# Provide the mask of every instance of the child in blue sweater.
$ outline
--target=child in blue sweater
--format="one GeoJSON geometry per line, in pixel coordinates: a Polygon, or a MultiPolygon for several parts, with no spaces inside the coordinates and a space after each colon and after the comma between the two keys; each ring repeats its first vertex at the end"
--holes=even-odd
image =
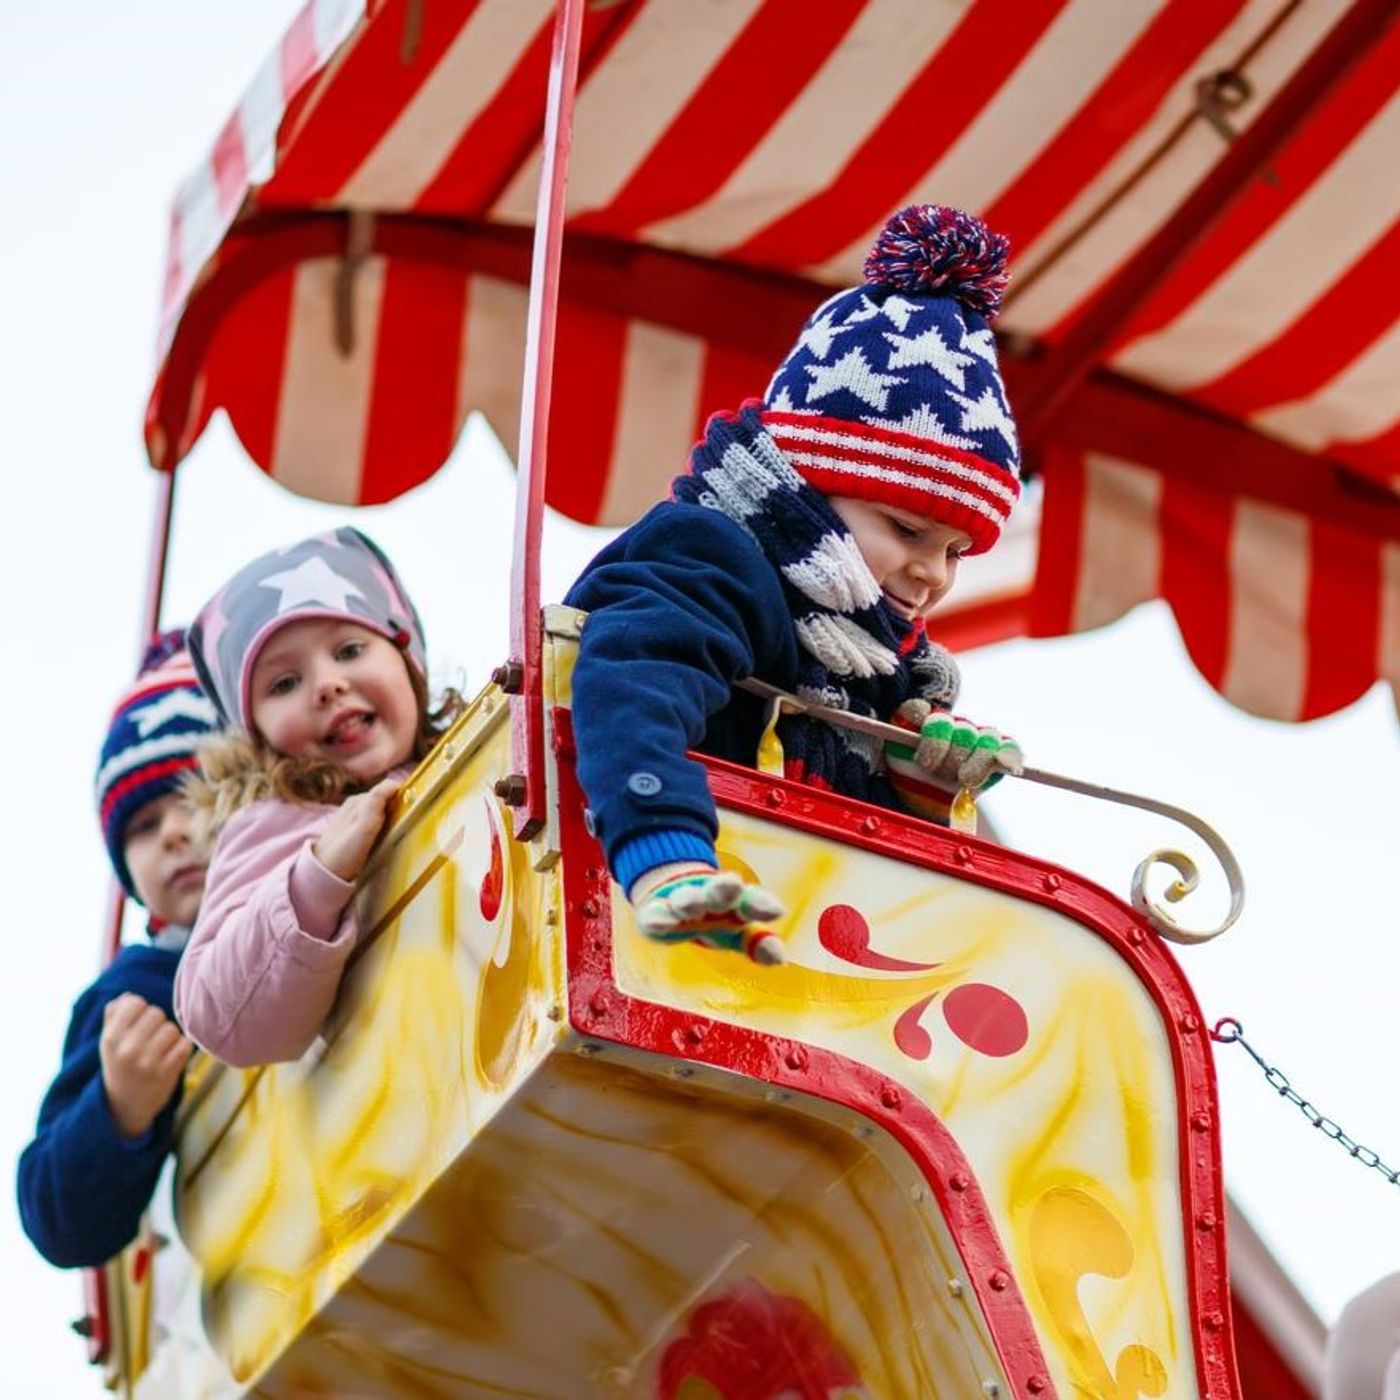
{"type": "Polygon", "coordinates": [[[58,1267],[99,1266],[134,1239],[170,1148],[185,1064],[193,1048],[173,1020],[174,973],[202,896],[206,862],[191,848],[190,814],[178,791],[183,775],[196,765],[196,744],[216,727],[213,708],[200,690],[179,632],[156,639],[135,684],[117,705],[102,749],[96,784],[100,820],[112,865],[126,893],[147,907],[151,943],[126,946],[74,1004],[59,1071],[41,1103],[35,1137],[20,1157],[17,1186],[22,1226],[41,1255],[58,1267]]]}
{"type": "Polygon", "coordinates": [[[1006,240],[963,212],[923,204],[891,218],[865,262],[865,285],[838,293],[817,308],[760,400],[711,420],[670,496],[603,550],[573,587],[567,601],[588,612],[571,687],[580,782],[612,873],[637,908],[640,928],[653,937],[743,950],[760,961],[780,961],[781,945],[756,925],[783,912],[771,894],[716,866],[717,817],[702,765],[686,757],[688,748],[751,765],[764,727],[763,703],[733,686],[755,676],[810,701],[913,729],[909,746],[885,754],[875,740],[805,715],[784,715],[777,727],[788,777],[865,801],[901,808],[909,783],[952,797],[1020,769],[1020,752],[1005,736],[952,716],[959,676],[952,658],[925,635],[925,618],[953,585],[960,558],[992,548],[1019,493],[1019,449],[989,324],[1004,292],[1006,240]]]}

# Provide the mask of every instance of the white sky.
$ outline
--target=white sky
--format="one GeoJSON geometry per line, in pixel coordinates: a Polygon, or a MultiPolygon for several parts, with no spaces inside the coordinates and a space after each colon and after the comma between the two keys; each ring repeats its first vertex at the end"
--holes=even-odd
{"type": "MultiPolygon", "coordinates": [[[[12,976],[8,1011],[0,1020],[0,1162],[11,1164],[29,1135],[40,1095],[55,1069],[71,1000],[94,973],[109,877],[89,794],[93,764],[111,701],[132,669],[155,490],[140,444],[171,190],[201,154],[296,7],[294,0],[246,0],[218,6],[153,0],[122,6],[87,3],[0,6],[0,172],[7,198],[0,226],[0,458],[7,486],[0,595],[12,599],[0,718],[9,749],[0,856],[7,873],[12,976]]],[[[1400,1166],[1400,1099],[1390,1067],[1400,924],[1394,898],[1400,734],[1389,696],[1377,690],[1346,714],[1301,728],[1253,721],[1224,705],[1191,669],[1166,610],[1154,605],[1095,635],[1052,643],[1012,643],[964,658],[965,707],[1018,735],[1032,763],[1193,807],[1231,841],[1250,883],[1245,917],[1219,943],[1180,954],[1209,1019],[1236,1014],[1257,1046],[1352,1134],[1400,1166]]],[[[1326,1317],[1375,1275],[1400,1266],[1400,1190],[1354,1164],[1273,1096],[1237,1047],[1219,1052],[1228,1184],[1299,1285],[1326,1317]]],[[[470,431],[447,470],[407,500],[356,516],[398,563],[424,615],[437,677],[477,686],[505,654],[512,475],[485,435],[470,431]]],[[[204,437],[181,480],[166,621],[183,621],[230,571],[255,553],[345,518],[345,512],[298,502],[254,471],[221,421],[204,437]]],[[[65,1324],[80,1311],[78,1278],[47,1268],[23,1240],[8,1192],[0,1220],[0,1354],[7,1358],[4,1392],[34,1397],[97,1394],[100,1386],[65,1324]]],[[[996,793],[993,812],[1006,840],[1091,875],[1121,895],[1140,857],[1177,837],[1154,819],[1009,782],[996,793]]],[[[545,597],[557,597],[600,542],[598,533],[555,524],[547,535],[545,597]]],[[[1208,922],[1224,902],[1209,895],[1185,921],[1208,922]]]]}

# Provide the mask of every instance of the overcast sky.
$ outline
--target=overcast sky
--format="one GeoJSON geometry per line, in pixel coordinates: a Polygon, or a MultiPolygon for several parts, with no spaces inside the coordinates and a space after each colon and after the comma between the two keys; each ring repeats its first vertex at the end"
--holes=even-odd
{"type": "MultiPolygon", "coordinates": [[[[39,1096],[55,1069],[71,1000],[95,971],[108,877],[91,801],[91,772],[111,702],[132,669],[155,490],[140,444],[171,190],[202,153],[296,7],[290,0],[247,0],[219,5],[146,0],[123,6],[86,3],[0,7],[0,133],[6,212],[0,224],[0,461],[6,498],[0,580],[10,603],[0,716],[10,755],[0,857],[9,880],[10,1002],[0,1022],[0,1158],[10,1164],[30,1134],[39,1096]]],[[[965,707],[1018,735],[1031,763],[1193,807],[1231,841],[1250,883],[1243,921],[1216,944],[1180,953],[1209,1019],[1237,1015],[1259,1048],[1354,1136],[1400,1165],[1400,1100],[1391,1070],[1400,925],[1395,888],[1400,731],[1389,695],[1377,690],[1345,714],[1306,726],[1269,725],[1234,712],[1196,676],[1164,608],[1148,607],[1104,632],[1056,643],[1011,643],[964,658],[965,707]]],[[[1269,1091],[1239,1048],[1219,1052],[1227,1177],[1235,1196],[1324,1317],[1375,1275],[1400,1265],[1400,1190],[1350,1161],[1269,1091]]],[[[474,689],[505,654],[512,473],[485,433],[472,430],[439,478],[401,502],[355,517],[395,558],[423,614],[436,676],[474,689]]],[[[347,518],[344,511],[300,503],[257,473],[218,420],[182,472],[166,621],[183,621],[228,573],[255,553],[347,518]]],[[[46,1267],[29,1248],[10,1204],[0,1214],[4,1391],[28,1397],[100,1393],[66,1324],[79,1310],[78,1279],[46,1267]]],[[[1176,835],[1154,819],[1007,782],[993,798],[994,816],[1008,841],[1083,871],[1123,895],[1137,860],[1176,835]]],[[[545,597],[557,597],[601,541],[597,533],[555,523],[547,535],[545,597]]],[[[1224,904],[1218,886],[1199,911],[1181,917],[1208,923],[1224,904]]]]}

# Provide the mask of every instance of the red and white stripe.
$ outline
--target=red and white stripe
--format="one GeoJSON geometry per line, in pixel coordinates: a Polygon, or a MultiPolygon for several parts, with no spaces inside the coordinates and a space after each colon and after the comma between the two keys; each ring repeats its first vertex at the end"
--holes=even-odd
{"type": "Polygon", "coordinates": [[[977,553],[994,543],[1020,494],[1019,482],[1010,472],[967,451],[910,435],[819,416],[768,411],[763,414],[763,423],[798,472],[825,494],[873,497],[957,524],[966,519],[977,553]]]}
{"type": "Polygon", "coordinates": [[[1189,653],[1205,678],[1227,698],[1252,713],[1275,720],[1305,720],[1327,714],[1355,701],[1380,679],[1391,683],[1400,702],[1400,544],[1258,499],[1205,489],[1143,466],[1093,454],[1056,453],[1048,460],[1038,575],[1030,604],[1033,635],[1059,635],[1109,624],[1138,604],[1162,596],[1172,607],[1189,653]]]}
{"type": "MultiPolygon", "coordinates": [[[[1273,0],[1151,0],[1106,8],[1100,0],[977,0],[961,8],[910,0],[824,0],[795,25],[786,0],[712,0],[703,6],[627,0],[585,10],[568,211],[570,231],[613,245],[671,250],[755,275],[803,276],[834,287],[855,281],[871,231],[903,200],[928,197],[971,208],[1013,239],[1013,279],[1001,330],[1053,347],[1231,148],[1196,111],[1198,82],[1240,68],[1251,96],[1225,120],[1244,134],[1348,11],[1339,3],[1280,8],[1273,0]]],[[[552,24],[551,0],[463,0],[455,5],[316,0],[304,9],[172,210],[159,371],[148,414],[148,450],[166,468],[191,448],[214,408],[226,407],[253,459],[293,489],[344,502],[382,500],[423,480],[445,459],[468,412],[483,410],[504,441],[514,440],[524,298],[499,268],[375,250],[347,280],[336,247],[275,253],[282,262],[239,280],[238,267],[260,256],[249,215],[344,210],[432,220],[435,232],[532,222],[552,24]]],[[[1106,354],[1111,369],[1397,489],[1400,479],[1400,186],[1391,169],[1400,134],[1400,22],[1391,22],[1136,311],[1106,354]]],[[[663,493],[709,413],[761,392],[781,351],[748,330],[713,340],[684,296],[613,306],[595,289],[571,298],[566,268],[553,403],[559,442],[550,503],[583,520],[621,524],[663,493]]],[[[1296,557],[1294,538],[1273,519],[1255,519],[1249,538],[1296,557]]],[[[1224,531],[1217,577],[1223,587],[1253,556],[1224,531]]],[[[737,328],[754,326],[739,277],[733,305],[703,307],[737,328]]],[[[1237,666],[1221,682],[1252,695],[1237,666]]]]}

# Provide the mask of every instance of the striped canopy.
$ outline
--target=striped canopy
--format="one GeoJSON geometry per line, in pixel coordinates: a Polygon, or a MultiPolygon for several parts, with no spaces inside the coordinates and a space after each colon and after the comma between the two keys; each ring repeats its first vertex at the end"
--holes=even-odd
{"type": "MultiPolygon", "coordinates": [[[[1306,719],[1347,705],[1381,676],[1400,686],[1400,35],[1394,0],[864,0],[592,0],[584,21],[552,403],[548,501],[580,521],[622,524],[663,493],[708,413],[759,392],[802,319],[832,287],[854,284],[873,232],[896,206],[929,199],[974,210],[1012,239],[1012,288],[998,328],[1030,463],[1045,479],[1038,569],[1027,594],[987,614],[979,635],[1054,634],[1103,625],[1145,598],[1166,597],[1201,673],[1236,704],[1271,718],[1306,719]]],[[[346,504],[384,501],[423,481],[446,459],[467,413],[479,409],[510,447],[518,419],[528,273],[553,18],[551,0],[311,0],[175,201],[156,382],[145,424],[151,462],[172,470],[222,407],[254,461],[295,492],[346,504]]]]}

